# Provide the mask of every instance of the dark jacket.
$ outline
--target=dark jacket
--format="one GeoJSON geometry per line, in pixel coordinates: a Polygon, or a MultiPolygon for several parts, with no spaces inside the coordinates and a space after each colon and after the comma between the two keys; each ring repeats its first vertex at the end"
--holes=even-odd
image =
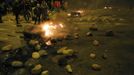
{"type": "Polygon", "coordinates": [[[42,10],[42,8],[40,7],[36,7],[34,10],[34,14],[37,16],[41,16],[42,10]]]}
{"type": "Polygon", "coordinates": [[[13,7],[13,13],[16,15],[21,13],[22,6],[21,5],[21,4],[16,2],[13,7]]]}

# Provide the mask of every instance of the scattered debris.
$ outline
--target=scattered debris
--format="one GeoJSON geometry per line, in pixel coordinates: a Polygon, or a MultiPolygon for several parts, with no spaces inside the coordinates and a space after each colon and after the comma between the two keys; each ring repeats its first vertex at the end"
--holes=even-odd
{"type": "Polygon", "coordinates": [[[32,54],[32,58],[36,59],[40,58],[40,56],[39,52],[33,52],[32,54]]]}
{"type": "Polygon", "coordinates": [[[8,51],[12,50],[13,46],[11,45],[7,45],[1,48],[3,49],[0,50],[4,51],[8,51]]]}
{"type": "Polygon", "coordinates": [[[63,47],[58,50],[59,51],[66,50],[68,47],[63,47]]]}
{"type": "Polygon", "coordinates": [[[45,50],[40,50],[37,52],[41,55],[39,56],[44,56],[48,55],[47,51],[45,50]]]}
{"type": "Polygon", "coordinates": [[[74,51],[71,49],[66,49],[68,50],[63,50],[62,54],[63,52],[63,55],[67,55],[70,56],[74,54],[74,51]]]}
{"type": "Polygon", "coordinates": [[[77,39],[79,38],[79,33],[74,33],[74,38],[77,39]]]}
{"type": "Polygon", "coordinates": [[[40,64],[36,65],[32,70],[31,73],[34,74],[39,74],[40,73],[42,69],[42,65],[40,64]]]}
{"type": "Polygon", "coordinates": [[[70,56],[74,54],[74,51],[72,49],[68,49],[65,47],[62,48],[57,51],[58,54],[62,54],[68,56],[70,56]]]}
{"type": "Polygon", "coordinates": [[[73,72],[72,67],[72,66],[68,64],[69,65],[66,65],[65,69],[66,69],[68,73],[72,73],[73,72]]]}
{"type": "Polygon", "coordinates": [[[93,70],[98,71],[102,70],[101,69],[101,65],[97,64],[92,64],[91,66],[93,70]]]}
{"type": "Polygon", "coordinates": [[[47,70],[43,71],[42,71],[41,75],[49,75],[49,71],[47,70]]]}
{"type": "Polygon", "coordinates": [[[96,58],[96,54],[94,53],[90,53],[90,58],[95,59],[96,58]]]}
{"type": "Polygon", "coordinates": [[[34,46],[35,45],[39,43],[39,41],[35,40],[31,40],[30,39],[29,44],[34,46]]]}
{"type": "Polygon", "coordinates": [[[86,36],[92,36],[94,35],[90,32],[88,32],[87,31],[86,36]]]}
{"type": "Polygon", "coordinates": [[[41,48],[41,47],[38,43],[35,47],[35,50],[40,50],[41,48]]]}
{"type": "Polygon", "coordinates": [[[17,61],[14,61],[10,64],[14,67],[22,67],[23,66],[23,62],[19,61],[15,60],[17,61]]]}
{"type": "Polygon", "coordinates": [[[28,68],[30,68],[34,66],[39,63],[38,60],[32,59],[33,58],[29,59],[25,62],[25,66],[28,68]]]}
{"type": "Polygon", "coordinates": [[[79,36],[74,36],[75,39],[79,39],[79,36]]]}
{"type": "Polygon", "coordinates": [[[93,43],[93,45],[98,46],[100,44],[98,40],[94,40],[93,43]]]}

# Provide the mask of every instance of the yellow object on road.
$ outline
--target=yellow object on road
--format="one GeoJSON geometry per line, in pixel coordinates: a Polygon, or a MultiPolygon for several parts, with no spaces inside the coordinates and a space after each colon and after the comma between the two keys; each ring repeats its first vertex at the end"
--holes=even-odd
{"type": "Polygon", "coordinates": [[[67,72],[72,73],[73,71],[71,65],[67,64],[69,65],[65,65],[67,66],[65,67],[67,71],[67,72]]]}

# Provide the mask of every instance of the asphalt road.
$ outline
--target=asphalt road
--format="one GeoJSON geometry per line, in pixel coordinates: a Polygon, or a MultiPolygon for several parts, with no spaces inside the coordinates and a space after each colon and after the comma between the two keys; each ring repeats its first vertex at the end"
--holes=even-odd
{"type": "MultiPolygon", "coordinates": [[[[91,11],[86,14],[85,16],[76,18],[64,18],[65,20],[67,19],[67,26],[70,32],[70,34],[77,33],[79,33],[80,36],[79,39],[75,39],[63,42],[65,43],[59,46],[54,49],[55,50],[61,47],[67,46],[67,47],[77,51],[78,53],[76,58],[69,63],[72,65],[73,73],[72,75],[134,75],[134,55],[133,57],[134,50],[133,52],[134,46],[134,39],[133,41],[134,35],[133,36],[134,30],[134,18],[131,16],[134,16],[133,11],[129,12],[131,11],[122,10],[120,11],[112,10],[93,10],[91,13],[91,11]],[[102,67],[100,71],[95,71],[91,69],[91,65],[95,63],[100,64],[102,67]],[[105,36],[105,32],[110,31],[108,30],[112,30],[115,34],[115,36],[109,37],[105,36]],[[89,30],[89,27],[95,25],[96,25],[98,29],[98,31],[93,31],[89,30]],[[92,42],[94,41],[92,40],[97,40],[100,42],[99,46],[94,46],[92,42]],[[96,54],[96,58],[95,59],[91,59],[89,55],[91,54],[89,53],[94,53],[96,54]],[[93,33],[93,36],[89,37],[86,36],[86,33],[89,32],[89,31],[93,33]],[[103,59],[102,57],[105,53],[107,57],[107,59],[103,59]],[[75,30],[75,26],[79,28],[79,30],[75,30]]],[[[70,75],[70,74],[66,72],[66,71],[63,67],[59,67],[57,64],[52,61],[52,58],[54,58],[54,56],[50,56],[47,58],[43,58],[39,59],[42,61],[39,63],[43,64],[43,68],[48,69],[50,75],[70,75]]],[[[9,36],[7,36],[7,34],[11,34],[12,31],[14,33],[17,28],[18,30],[18,27],[16,27],[14,22],[10,23],[5,21],[4,23],[0,24],[0,32],[2,35],[0,38],[2,38],[2,40],[6,38],[13,39],[11,42],[14,42],[14,40],[16,41],[17,36],[19,36],[21,35],[17,33],[13,34],[16,36],[15,37],[9,36]]],[[[18,40],[19,41],[20,41],[19,37],[18,40]]]]}
{"type": "Polygon", "coordinates": [[[1,47],[5,45],[9,45],[9,44],[13,46],[14,49],[21,47],[22,47],[23,43],[22,39],[20,37],[22,36],[23,37],[22,31],[23,32],[25,26],[30,25],[34,25],[31,23],[26,23],[21,15],[20,19],[21,23],[20,25],[23,25],[19,27],[16,26],[15,17],[13,14],[8,14],[4,16],[3,16],[2,20],[3,18],[3,23],[0,23],[0,32],[1,36],[0,34],[0,40],[1,42],[0,43],[1,47]]]}

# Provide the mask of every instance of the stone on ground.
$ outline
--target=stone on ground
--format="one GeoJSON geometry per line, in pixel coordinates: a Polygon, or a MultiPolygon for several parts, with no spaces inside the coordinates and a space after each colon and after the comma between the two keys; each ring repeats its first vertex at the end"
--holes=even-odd
{"type": "Polygon", "coordinates": [[[35,59],[28,59],[25,63],[25,67],[30,68],[34,66],[39,63],[39,61],[35,59]]]}
{"type": "Polygon", "coordinates": [[[15,60],[17,61],[14,61],[10,64],[14,67],[22,67],[23,66],[23,62],[19,61],[15,60]]]}
{"type": "Polygon", "coordinates": [[[92,36],[94,35],[90,32],[88,32],[87,31],[86,36],[92,36]]]}
{"type": "Polygon", "coordinates": [[[31,73],[34,74],[39,74],[40,73],[42,69],[42,65],[40,64],[36,65],[32,70],[31,73]]]}
{"type": "Polygon", "coordinates": [[[94,53],[90,53],[90,58],[95,59],[96,58],[96,54],[94,53]]]}
{"type": "Polygon", "coordinates": [[[38,51],[41,57],[42,56],[48,55],[48,52],[45,50],[42,50],[38,51]]]}
{"type": "Polygon", "coordinates": [[[66,64],[65,70],[66,68],[67,72],[72,73],[73,72],[72,67],[72,66],[68,64],[67,66],[66,64]]]}
{"type": "Polygon", "coordinates": [[[98,40],[94,40],[93,43],[93,45],[98,46],[100,44],[98,40]]]}
{"type": "Polygon", "coordinates": [[[31,45],[35,45],[39,43],[39,41],[35,40],[30,40],[29,43],[31,45]]]}
{"type": "Polygon", "coordinates": [[[91,66],[93,70],[98,71],[102,70],[101,69],[101,65],[97,64],[92,64],[91,66]]]}
{"type": "Polygon", "coordinates": [[[3,49],[0,50],[4,51],[8,51],[12,50],[13,46],[9,44],[10,45],[7,45],[1,48],[3,49]]]}
{"type": "Polygon", "coordinates": [[[49,71],[47,70],[43,71],[42,71],[41,75],[49,75],[49,71]]]}
{"type": "Polygon", "coordinates": [[[33,52],[32,54],[32,58],[37,59],[41,58],[40,57],[40,56],[39,52],[33,52]]]}

